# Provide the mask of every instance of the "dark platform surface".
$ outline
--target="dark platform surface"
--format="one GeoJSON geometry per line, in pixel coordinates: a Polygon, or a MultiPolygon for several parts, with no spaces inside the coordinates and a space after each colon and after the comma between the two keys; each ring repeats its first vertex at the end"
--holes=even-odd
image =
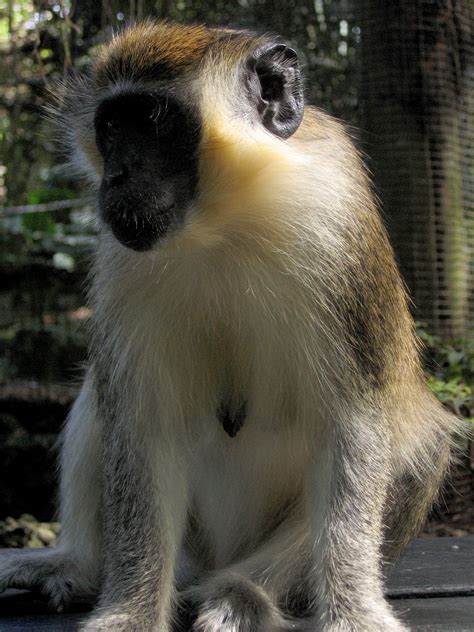
{"type": "MultiPolygon", "coordinates": [[[[414,631],[461,632],[474,632],[474,537],[446,538],[419,539],[410,546],[394,568],[388,571],[387,592],[393,606],[403,621],[414,631]]],[[[0,598],[0,632],[71,632],[77,629],[77,622],[84,616],[83,612],[67,614],[47,614],[45,604],[28,592],[8,590],[0,598]]]]}

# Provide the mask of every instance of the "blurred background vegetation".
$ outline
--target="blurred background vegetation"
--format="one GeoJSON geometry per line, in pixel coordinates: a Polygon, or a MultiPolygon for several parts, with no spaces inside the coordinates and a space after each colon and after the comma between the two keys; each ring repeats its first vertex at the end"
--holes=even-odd
{"type": "MultiPolygon", "coordinates": [[[[431,388],[446,406],[467,419],[473,417],[474,344],[472,336],[474,306],[473,109],[473,5],[471,0],[395,0],[385,3],[374,0],[198,0],[0,0],[0,517],[15,516],[0,522],[0,542],[10,545],[48,544],[57,527],[35,522],[26,512],[48,523],[54,517],[55,475],[53,445],[75,391],[74,384],[85,356],[85,325],[89,316],[83,285],[94,243],[94,204],[88,191],[70,177],[42,114],[53,80],[77,71],[86,71],[99,45],[130,21],[149,16],[187,22],[201,22],[282,34],[298,49],[306,78],[307,100],[346,121],[374,176],[375,186],[398,261],[413,300],[413,310],[425,348],[426,368],[431,388]]],[[[432,533],[474,533],[472,457],[468,454],[454,474],[454,484],[430,527],[432,533]]]]}

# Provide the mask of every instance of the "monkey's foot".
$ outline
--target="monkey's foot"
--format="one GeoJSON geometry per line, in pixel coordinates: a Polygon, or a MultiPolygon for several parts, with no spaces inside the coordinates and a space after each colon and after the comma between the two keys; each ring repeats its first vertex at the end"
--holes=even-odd
{"type": "Polygon", "coordinates": [[[52,549],[21,550],[6,551],[0,555],[0,592],[8,588],[26,589],[39,591],[42,595],[48,598],[50,607],[59,612],[63,611],[72,600],[76,597],[91,599],[97,589],[93,580],[89,579],[83,571],[78,563],[60,551],[52,549]]]}
{"type": "Polygon", "coordinates": [[[78,632],[164,632],[165,628],[154,623],[151,617],[135,616],[127,614],[114,614],[106,612],[103,613],[97,612],[81,624],[78,629],[78,632]]]}
{"type": "Polygon", "coordinates": [[[293,629],[292,625],[286,622],[263,589],[244,577],[233,573],[220,574],[206,583],[189,589],[185,591],[186,597],[197,606],[198,616],[192,628],[192,632],[281,632],[293,629]]]}

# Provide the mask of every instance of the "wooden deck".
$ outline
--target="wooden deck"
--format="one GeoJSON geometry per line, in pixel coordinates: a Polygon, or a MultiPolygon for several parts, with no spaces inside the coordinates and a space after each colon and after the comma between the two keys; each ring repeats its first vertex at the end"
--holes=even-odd
{"type": "MultiPolygon", "coordinates": [[[[474,631],[474,537],[419,539],[412,544],[389,574],[387,585],[387,594],[400,617],[414,631],[462,632],[474,631]]],[[[0,632],[71,632],[77,629],[77,623],[84,615],[83,608],[79,603],[75,608],[78,612],[60,615],[47,613],[45,604],[29,592],[9,590],[0,596],[0,632]]]]}

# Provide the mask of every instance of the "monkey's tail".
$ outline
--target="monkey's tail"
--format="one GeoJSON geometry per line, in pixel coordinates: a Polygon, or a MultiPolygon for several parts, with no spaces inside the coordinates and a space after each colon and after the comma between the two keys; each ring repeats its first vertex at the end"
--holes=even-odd
{"type": "Polygon", "coordinates": [[[454,471],[467,442],[467,436],[474,434],[467,424],[437,405],[427,420],[432,429],[421,451],[419,460],[416,461],[394,480],[388,491],[387,506],[385,517],[384,558],[388,561],[396,559],[407,545],[420,531],[424,524],[428,513],[434,504],[441,504],[443,499],[441,491],[450,485],[450,476],[454,471]]]}

